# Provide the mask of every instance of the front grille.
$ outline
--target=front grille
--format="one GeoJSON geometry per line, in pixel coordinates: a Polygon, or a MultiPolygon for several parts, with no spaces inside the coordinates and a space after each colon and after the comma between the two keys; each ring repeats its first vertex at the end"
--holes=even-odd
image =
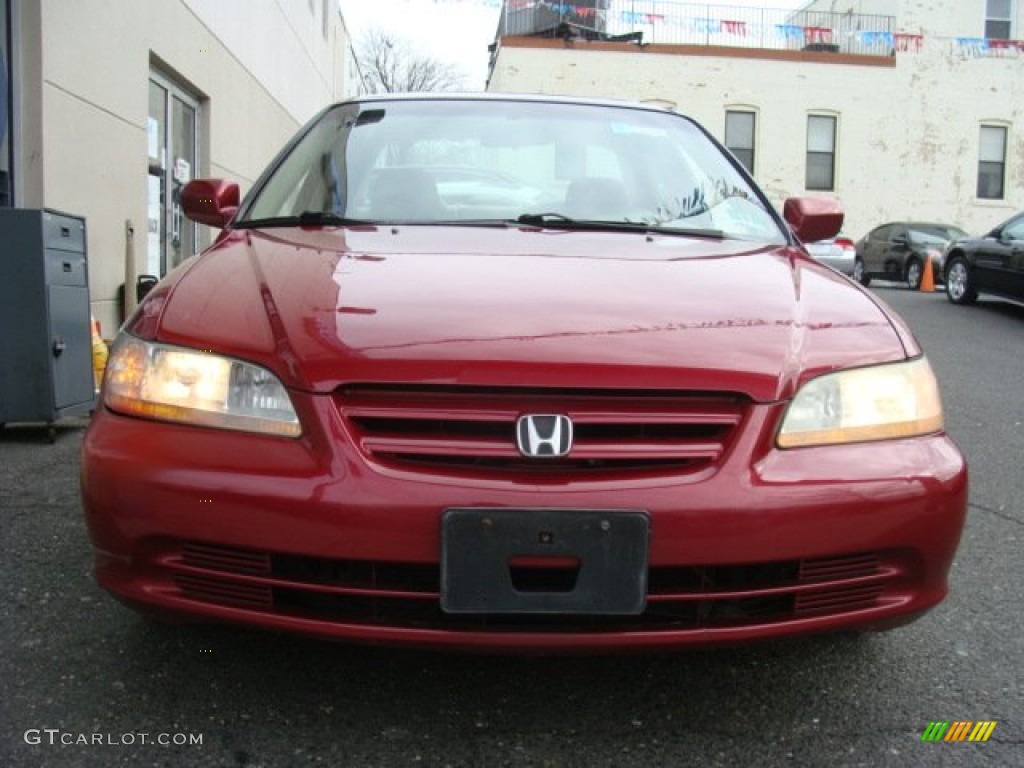
{"type": "MultiPolygon", "coordinates": [[[[650,568],[646,610],[639,616],[491,615],[453,615],[440,610],[440,573],[437,565],[374,562],[308,557],[187,542],[158,559],[171,570],[183,597],[207,603],[246,607],[274,614],[365,625],[451,630],[528,631],[664,631],[777,623],[802,618],[845,613],[880,606],[886,584],[898,578],[904,569],[896,554],[860,553],[829,558],[733,565],[650,568]],[[250,564],[264,562],[267,568],[256,574],[250,564]],[[837,574],[831,578],[821,575],[826,571],[837,574]]],[[[532,589],[563,589],[565,574],[541,567],[533,575],[532,589]]]]}
{"type": "Polygon", "coordinates": [[[207,575],[183,573],[175,575],[175,583],[182,593],[194,599],[206,602],[269,609],[273,608],[274,602],[272,590],[266,585],[252,584],[219,578],[211,578],[207,575]]]}
{"type": "Polygon", "coordinates": [[[185,544],[182,549],[182,559],[185,564],[199,568],[263,575],[270,573],[270,556],[268,552],[236,549],[191,542],[185,544]]]}
{"type": "Polygon", "coordinates": [[[795,615],[800,617],[818,615],[839,613],[871,607],[878,601],[883,589],[880,584],[869,584],[861,586],[849,586],[800,594],[796,599],[793,610],[795,615]]]}
{"type": "Polygon", "coordinates": [[[624,472],[680,473],[698,471],[715,465],[727,451],[746,413],[746,400],[738,395],[713,393],[668,393],[657,391],[624,391],[496,388],[480,387],[418,387],[361,385],[344,387],[335,393],[337,406],[362,453],[375,461],[392,465],[457,473],[492,474],[507,472],[564,477],[585,474],[624,472]],[[516,445],[516,421],[522,414],[566,414],[573,422],[573,447],[567,458],[539,458],[522,457],[516,445]]]}
{"type": "Polygon", "coordinates": [[[800,578],[801,582],[808,583],[857,578],[875,573],[879,567],[879,563],[877,555],[870,553],[859,556],[815,559],[801,562],[800,578]]]}

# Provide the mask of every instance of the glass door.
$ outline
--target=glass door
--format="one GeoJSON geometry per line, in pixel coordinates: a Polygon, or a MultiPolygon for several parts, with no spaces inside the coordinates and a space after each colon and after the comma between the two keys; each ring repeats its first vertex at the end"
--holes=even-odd
{"type": "Polygon", "coordinates": [[[7,207],[13,205],[13,188],[11,170],[11,148],[13,143],[11,139],[12,108],[11,87],[13,81],[8,53],[9,48],[8,23],[9,4],[7,0],[0,0],[0,207],[7,207]]]}
{"type": "Polygon", "coordinates": [[[162,276],[199,250],[197,226],[183,216],[180,202],[181,189],[191,180],[198,165],[198,124],[199,108],[197,100],[158,75],[152,73],[149,84],[149,111],[147,123],[148,167],[147,187],[148,211],[146,274],[162,276]]]}

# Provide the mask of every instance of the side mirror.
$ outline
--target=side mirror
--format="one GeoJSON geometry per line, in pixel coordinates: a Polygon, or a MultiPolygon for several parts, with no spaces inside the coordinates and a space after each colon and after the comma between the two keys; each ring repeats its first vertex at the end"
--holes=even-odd
{"type": "Polygon", "coordinates": [[[240,197],[238,183],[220,179],[193,179],[181,190],[181,205],[186,216],[195,222],[219,228],[225,228],[237,211],[240,197]]]}
{"type": "Polygon", "coordinates": [[[829,199],[802,197],[793,197],[785,200],[783,216],[801,242],[813,242],[834,237],[841,229],[845,215],[837,202],[829,199]]]}

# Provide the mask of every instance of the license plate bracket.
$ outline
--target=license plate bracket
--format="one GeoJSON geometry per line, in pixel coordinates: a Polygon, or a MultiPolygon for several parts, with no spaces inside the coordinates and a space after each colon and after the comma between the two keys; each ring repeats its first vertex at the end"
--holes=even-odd
{"type": "Polygon", "coordinates": [[[645,512],[634,510],[521,509],[451,508],[442,515],[441,548],[441,607],[447,613],[637,615],[645,610],[650,520],[645,512]],[[579,563],[572,587],[518,589],[511,572],[514,563],[543,564],[549,561],[564,569],[567,562],[579,563]]]}

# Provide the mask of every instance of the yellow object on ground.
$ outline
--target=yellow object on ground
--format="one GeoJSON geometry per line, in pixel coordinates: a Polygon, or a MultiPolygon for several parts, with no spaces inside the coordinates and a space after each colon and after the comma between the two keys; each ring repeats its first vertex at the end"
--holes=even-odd
{"type": "Polygon", "coordinates": [[[96,319],[92,316],[91,320],[92,330],[92,356],[94,376],[94,385],[97,390],[100,388],[102,381],[108,357],[108,348],[100,333],[100,325],[96,319]]]}

